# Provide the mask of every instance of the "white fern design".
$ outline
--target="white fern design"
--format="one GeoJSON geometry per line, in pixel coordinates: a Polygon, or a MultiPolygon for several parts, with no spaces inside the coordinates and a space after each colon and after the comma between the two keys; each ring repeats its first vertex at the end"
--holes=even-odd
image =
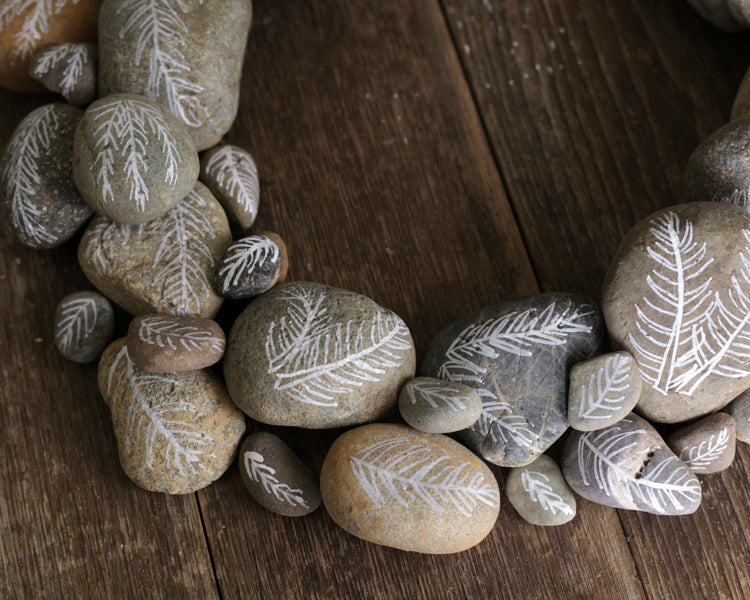
{"type": "Polygon", "coordinates": [[[173,350],[183,350],[187,352],[211,350],[218,353],[223,353],[225,348],[225,341],[215,336],[209,331],[195,326],[183,324],[158,316],[144,318],[140,321],[138,333],[138,337],[143,343],[163,348],[167,347],[173,350]]]}
{"type": "Polygon", "coordinates": [[[243,275],[250,273],[261,266],[266,261],[278,261],[280,257],[279,247],[270,238],[260,235],[253,235],[232,243],[226,252],[217,273],[217,278],[224,278],[223,287],[225,291],[238,284],[243,275]]]}
{"type": "Polygon", "coordinates": [[[531,429],[526,418],[522,415],[514,412],[512,407],[508,402],[500,401],[493,395],[494,400],[483,401],[482,412],[479,418],[469,429],[477,432],[484,437],[490,437],[493,441],[505,443],[511,442],[522,446],[528,446],[534,443],[538,438],[531,429]]]}
{"type": "Polygon", "coordinates": [[[201,416],[200,411],[187,400],[154,402],[154,397],[147,395],[146,386],[180,386],[179,380],[163,375],[137,370],[127,353],[127,347],[123,345],[110,366],[107,383],[113,411],[126,410],[124,439],[117,440],[124,445],[125,452],[130,453],[136,441],[145,436],[145,465],[153,471],[156,455],[155,446],[156,440],[163,440],[166,446],[164,453],[166,470],[175,469],[183,476],[193,475],[209,468],[202,462],[205,453],[213,447],[214,439],[203,432],[193,430],[190,423],[201,416]]]}
{"type": "Polygon", "coordinates": [[[137,237],[143,234],[143,225],[134,226],[130,225],[123,225],[110,221],[104,217],[100,216],[94,219],[84,235],[87,240],[86,253],[87,259],[101,274],[105,274],[113,260],[115,249],[123,247],[130,242],[131,236],[137,237]]]}
{"type": "Polygon", "coordinates": [[[41,155],[49,149],[54,134],[59,124],[59,120],[54,105],[50,104],[36,109],[25,118],[13,134],[5,152],[6,160],[0,176],[5,183],[7,196],[10,198],[11,216],[14,228],[36,244],[42,245],[54,243],[55,237],[49,230],[45,215],[34,202],[38,187],[42,179],[40,166],[41,155]]]}
{"type": "Polygon", "coordinates": [[[83,297],[72,299],[64,304],[61,311],[61,319],[58,325],[56,336],[62,350],[67,353],[73,348],[78,346],[82,340],[91,334],[95,329],[98,317],[98,310],[96,301],[92,298],[83,297]]]}
{"type": "Polygon", "coordinates": [[[466,409],[466,395],[460,391],[447,386],[444,382],[421,379],[409,382],[406,387],[407,394],[412,404],[416,404],[420,400],[424,401],[432,408],[437,409],[442,406],[446,406],[452,411],[457,411],[466,409]]]}
{"type": "Polygon", "coordinates": [[[65,61],[61,79],[59,84],[62,95],[68,97],[78,83],[83,73],[83,68],[88,62],[88,51],[85,45],[69,43],[57,45],[42,52],[34,70],[34,76],[40,78],[56,67],[61,61],[65,61]]]}
{"type": "Polygon", "coordinates": [[[206,172],[221,186],[226,189],[242,211],[248,215],[250,224],[255,221],[257,214],[260,194],[257,167],[248,153],[234,146],[228,145],[222,148],[211,156],[206,165],[206,172]]]}
{"type": "Polygon", "coordinates": [[[350,392],[365,383],[379,381],[389,368],[400,366],[405,352],[411,349],[410,334],[404,322],[395,314],[379,312],[370,319],[361,321],[332,322],[325,309],[325,293],[299,286],[292,286],[281,299],[288,302],[286,316],[270,324],[267,332],[265,348],[269,363],[268,372],[276,377],[274,389],[282,391],[299,402],[322,406],[337,406],[336,396],[350,392]]]}
{"type": "Polygon", "coordinates": [[[546,475],[542,473],[534,471],[524,470],[521,474],[521,480],[524,490],[529,494],[529,498],[540,505],[542,509],[556,516],[558,511],[569,516],[574,514],[573,508],[558,494],[553,489],[549,484],[550,478],[546,475]]]}
{"type": "Polygon", "coordinates": [[[620,353],[606,358],[604,365],[592,374],[588,383],[583,385],[581,389],[581,396],[578,417],[588,419],[611,419],[611,414],[621,410],[629,387],[628,380],[633,364],[633,359],[620,353]]]}
{"type": "Polygon", "coordinates": [[[736,205],[747,209],[750,204],[750,188],[745,188],[741,189],[736,189],[727,197],[722,198],[720,202],[724,203],[736,205]]]}
{"type": "MultiPolygon", "coordinates": [[[[169,107],[170,111],[191,127],[198,127],[209,113],[198,96],[205,89],[201,85],[190,79],[190,67],[186,64],[183,50],[186,45],[185,35],[188,31],[182,16],[190,12],[190,3],[186,0],[128,0],[119,8],[118,13],[124,13],[122,26],[119,32],[121,40],[128,36],[137,42],[134,63],[140,67],[145,58],[148,62],[148,78],[145,95],[151,99],[161,101],[169,107]]],[[[198,0],[198,4],[203,4],[203,0],[198,0]]]]}
{"type": "Polygon", "coordinates": [[[252,480],[262,484],[266,492],[274,496],[278,501],[292,505],[299,505],[305,508],[310,508],[303,496],[303,489],[291,488],[288,484],[280,483],[276,475],[276,470],[264,463],[264,458],[260,453],[253,451],[247,451],[244,455],[244,462],[245,470],[252,480]]]}
{"type": "MultiPolygon", "coordinates": [[[[25,59],[29,57],[36,48],[39,41],[49,30],[50,17],[58,15],[68,3],[68,0],[5,0],[0,6],[0,34],[2,34],[4,27],[11,21],[23,15],[23,21],[21,27],[15,35],[15,46],[18,51],[18,58],[25,59]]],[[[17,58],[13,57],[10,64],[16,64],[17,58]]],[[[70,0],[73,5],[78,4],[79,0],[70,0]]]]}
{"type": "Polygon", "coordinates": [[[729,431],[726,426],[717,434],[711,435],[709,439],[701,441],[699,445],[686,447],[681,452],[679,457],[690,469],[705,469],[711,466],[714,461],[722,456],[727,450],[729,443],[729,431]]]}
{"type": "Polygon", "coordinates": [[[615,487],[618,491],[617,502],[624,508],[639,509],[645,506],[652,512],[664,514],[670,505],[677,511],[682,511],[701,498],[700,484],[690,470],[674,455],[670,453],[644,475],[636,476],[643,457],[636,453],[627,459],[629,449],[637,445],[637,437],[647,432],[643,429],[627,429],[634,424],[629,417],[617,425],[598,431],[582,434],[578,441],[578,466],[584,485],[595,485],[606,495],[612,498],[615,487]],[[588,474],[589,469],[593,470],[593,481],[588,474]]]}
{"type": "Polygon", "coordinates": [[[440,515],[445,511],[445,506],[450,505],[466,517],[471,517],[476,506],[481,503],[494,508],[499,505],[499,496],[492,483],[486,482],[483,474],[470,468],[470,462],[457,463],[450,455],[438,456],[425,445],[406,437],[387,439],[368,446],[350,458],[350,466],[359,483],[373,503],[379,508],[390,499],[407,508],[410,502],[422,501],[440,515]]]}
{"type": "Polygon", "coordinates": [[[149,187],[143,175],[148,171],[147,158],[149,142],[148,130],[154,135],[161,151],[161,158],[164,162],[165,170],[164,182],[173,186],[177,183],[179,176],[179,166],[181,159],[174,134],[160,110],[156,107],[136,99],[121,99],[89,108],[86,115],[92,124],[95,142],[93,150],[96,157],[90,168],[92,172],[96,170],[96,181],[100,186],[103,202],[111,202],[115,200],[114,193],[110,179],[115,173],[115,169],[121,170],[130,184],[129,199],[135,202],[137,210],[143,212],[149,200],[149,187]]]}

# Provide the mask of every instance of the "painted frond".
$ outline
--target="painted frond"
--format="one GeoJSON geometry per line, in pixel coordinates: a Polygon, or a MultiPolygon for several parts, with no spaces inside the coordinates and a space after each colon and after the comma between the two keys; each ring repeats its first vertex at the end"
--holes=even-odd
{"type": "Polygon", "coordinates": [[[549,484],[550,477],[542,473],[534,471],[524,470],[521,474],[521,479],[523,488],[528,494],[530,499],[540,505],[542,509],[555,515],[559,512],[569,516],[574,514],[573,508],[558,494],[553,489],[549,484]]]}
{"type": "Polygon", "coordinates": [[[224,288],[229,288],[238,284],[243,275],[250,273],[261,266],[266,260],[277,261],[280,257],[280,250],[276,243],[267,237],[260,235],[253,235],[232,243],[228,249],[216,276],[225,278],[224,288]]]}
{"type": "Polygon", "coordinates": [[[581,387],[581,400],[579,410],[579,417],[590,419],[607,419],[611,416],[607,414],[620,410],[629,386],[627,382],[634,362],[630,357],[619,354],[616,354],[607,358],[602,368],[592,374],[588,383],[581,387]]]}
{"type": "Polygon", "coordinates": [[[121,225],[100,216],[94,219],[84,235],[84,240],[94,239],[86,244],[86,253],[87,259],[102,275],[106,272],[113,259],[114,249],[129,243],[132,232],[136,232],[136,236],[142,234],[143,226],[121,225]]]}
{"type": "Polygon", "coordinates": [[[531,429],[527,420],[523,415],[514,413],[512,407],[509,403],[499,400],[493,395],[489,401],[483,400],[482,412],[479,418],[469,429],[479,432],[484,438],[489,437],[496,442],[507,443],[511,442],[518,445],[527,446],[534,443],[537,437],[531,429]]]}
{"type": "Polygon", "coordinates": [[[468,518],[479,503],[492,507],[498,506],[499,496],[491,482],[486,482],[483,474],[472,469],[467,462],[458,463],[449,455],[435,457],[426,445],[418,444],[408,438],[391,438],[366,447],[350,458],[350,468],[372,502],[379,507],[390,499],[405,507],[414,502],[423,502],[436,512],[442,514],[447,506],[451,506],[468,518]]]}
{"type": "Polygon", "coordinates": [[[412,404],[416,404],[420,398],[433,408],[437,409],[443,406],[447,406],[450,410],[455,411],[466,409],[466,395],[460,391],[447,386],[441,382],[428,380],[419,380],[411,382],[407,386],[407,394],[412,404]]]}
{"type": "Polygon", "coordinates": [[[217,183],[227,190],[243,210],[250,215],[250,221],[254,221],[257,215],[260,192],[258,176],[256,164],[248,154],[228,144],[212,155],[206,166],[207,173],[215,179],[217,183]]]}
{"type": "Polygon", "coordinates": [[[66,353],[79,345],[82,340],[92,333],[96,325],[98,315],[97,302],[91,298],[78,298],[67,302],[63,307],[56,337],[61,348],[66,353]]]}
{"type": "Polygon", "coordinates": [[[252,480],[261,483],[266,493],[272,495],[280,502],[287,503],[293,506],[298,505],[309,509],[308,504],[303,495],[303,490],[298,488],[292,488],[287,484],[279,482],[275,469],[264,463],[264,458],[260,453],[253,451],[247,451],[244,455],[244,464],[245,470],[252,480]]]}
{"type": "Polygon", "coordinates": [[[747,209],[750,204],[750,188],[744,188],[740,189],[736,189],[728,196],[720,199],[721,203],[726,203],[736,205],[747,209]]]}
{"type": "Polygon", "coordinates": [[[698,446],[691,446],[683,449],[679,457],[690,469],[703,469],[711,466],[713,462],[721,457],[726,451],[729,445],[729,429],[725,426],[719,433],[711,435],[708,440],[703,440],[698,446]]]}
{"type": "Polygon", "coordinates": [[[64,66],[60,83],[60,90],[63,95],[67,97],[73,90],[82,76],[84,67],[88,62],[88,53],[86,47],[80,44],[63,44],[47,49],[42,53],[38,62],[35,67],[34,72],[35,77],[39,78],[46,74],[53,69],[62,61],[64,61],[64,66]]]}
{"type": "Polygon", "coordinates": [[[190,77],[190,68],[185,61],[184,49],[187,43],[186,38],[187,28],[182,16],[190,11],[189,2],[185,0],[130,0],[122,6],[118,12],[122,13],[123,24],[119,32],[120,38],[129,38],[136,42],[135,64],[139,66],[146,60],[148,65],[148,79],[145,95],[153,100],[157,100],[167,105],[172,113],[188,125],[194,127],[200,126],[209,113],[198,95],[205,89],[190,77]]]}
{"type": "Polygon", "coordinates": [[[368,320],[332,323],[323,306],[325,295],[295,285],[283,299],[287,301],[287,314],[269,325],[265,346],[269,366],[268,373],[276,377],[274,388],[303,403],[325,406],[337,406],[336,396],[350,392],[367,382],[379,381],[388,369],[399,366],[405,353],[411,349],[410,334],[404,322],[395,314],[379,312],[368,320]]]}
{"type": "MultiPolygon", "coordinates": [[[[9,22],[23,15],[23,23],[15,35],[15,45],[18,50],[18,57],[26,60],[36,49],[37,43],[49,30],[49,22],[50,18],[60,13],[67,4],[69,0],[5,0],[0,6],[0,34],[9,22]]],[[[79,0],[70,0],[72,4],[78,4],[79,0]]],[[[15,57],[12,62],[15,64],[15,57]]]]}
{"type": "Polygon", "coordinates": [[[211,332],[194,326],[181,324],[158,316],[142,318],[138,332],[139,339],[146,344],[155,345],[161,348],[168,347],[174,350],[183,350],[188,352],[204,350],[208,346],[214,351],[223,353],[226,341],[211,334],[211,332]]]}

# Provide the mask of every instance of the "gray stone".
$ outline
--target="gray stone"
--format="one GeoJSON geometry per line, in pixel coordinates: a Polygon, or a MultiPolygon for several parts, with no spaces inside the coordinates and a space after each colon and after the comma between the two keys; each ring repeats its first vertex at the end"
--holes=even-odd
{"type": "Polygon", "coordinates": [[[224,374],[232,399],[246,414],[263,423],[316,429],[347,426],[384,418],[395,408],[398,390],[415,372],[415,352],[412,337],[404,322],[395,314],[362,295],[312,282],[292,282],[280,285],[250,303],[235,322],[230,333],[224,363],[224,374]]]}
{"type": "Polygon", "coordinates": [[[735,419],[728,414],[720,412],[704,418],[699,421],[677,431],[667,439],[667,443],[674,453],[696,474],[707,474],[719,472],[729,467],[734,460],[736,443],[735,424],[735,419]]]}
{"type": "Polygon", "coordinates": [[[83,113],[79,108],[63,104],[48,104],[36,109],[26,116],[13,133],[7,145],[0,155],[0,216],[16,240],[31,248],[41,249],[57,247],[69,239],[91,217],[92,211],[82,199],[73,181],[72,164],[74,133],[83,113]]]}
{"type": "Polygon", "coordinates": [[[563,434],[567,427],[567,379],[570,366],[597,354],[603,339],[603,321],[599,309],[580,297],[564,294],[541,294],[492,306],[458,321],[439,333],[428,349],[420,374],[463,383],[478,390],[483,401],[483,413],[475,424],[458,434],[460,440],[487,460],[501,466],[523,466],[533,461],[563,434]]]}
{"type": "Polygon", "coordinates": [[[246,229],[252,226],[257,216],[260,196],[260,189],[257,168],[251,154],[240,148],[231,144],[211,149],[202,154],[200,161],[200,179],[212,192],[224,207],[230,220],[235,222],[246,229]]]}
{"type": "Polygon", "coordinates": [[[29,75],[44,85],[48,90],[60,93],[70,103],[76,105],[88,104],[96,97],[96,84],[97,54],[96,45],[92,43],[61,43],[45,47],[34,55],[29,65],[29,75]]]}
{"type": "Polygon", "coordinates": [[[233,242],[228,247],[217,266],[215,276],[215,289],[226,298],[236,299],[249,298],[262,294],[284,279],[288,268],[286,246],[279,236],[270,233],[263,235],[252,235],[233,242]]]}
{"type": "Polygon", "coordinates": [[[108,299],[95,291],[82,291],[66,295],[58,305],[55,316],[54,336],[55,344],[58,350],[65,358],[80,363],[87,363],[98,359],[112,339],[114,332],[114,312],[108,299]]]}
{"type": "Polygon", "coordinates": [[[429,433],[450,433],[470,427],[480,416],[482,411],[482,401],[477,391],[462,384],[426,377],[420,377],[409,381],[401,389],[398,403],[401,416],[412,428],[429,433]]]}
{"type": "Polygon", "coordinates": [[[750,390],[746,390],[733,399],[731,403],[726,406],[725,411],[735,419],[735,433],[738,440],[746,443],[750,443],[750,390]]]}
{"type": "Polygon", "coordinates": [[[523,519],[535,525],[544,526],[554,526],[566,523],[574,518],[577,510],[575,497],[565,481],[556,461],[545,455],[541,455],[527,466],[511,468],[508,473],[505,490],[508,500],[523,519]]]}

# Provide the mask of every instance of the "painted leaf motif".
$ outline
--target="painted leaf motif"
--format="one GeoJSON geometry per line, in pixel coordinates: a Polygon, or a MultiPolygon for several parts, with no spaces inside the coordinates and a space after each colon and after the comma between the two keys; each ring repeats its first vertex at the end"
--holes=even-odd
{"type": "Polygon", "coordinates": [[[78,44],[63,44],[44,51],[35,67],[34,72],[35,77],[41,77],[53,69],[62,61],[64,61],[64,66],[60,83],[60,90],[63,95],[67,97],[77,84],[83,73],[83,68],[88,62],[88,53],[86,47],[78,44]]]}
{"type": "Polygon", "coordinates": [[[493,441],[505,443],[511,442],[518,445],[525,446],[532,444],[537,439],[530,427],[527,420],[523,415],[515,413],[509,403],[495,399],[483,403],[481,416],[469,429],[477,431],[484,437],[490,437],[493,441]]]}
{"type": "Polygon", "coordinates": [[[100,273],[105,273],[113,260],[114,250],[118,247],[126,245],[131,240],[131,235],[140,236],[143,231],[144,225],[135,226],[118,224],[103,217],[99,217],[94,219],[84,236],[93,238],[97,241],[86,246],[86,259],[93,264],[100,273]]]}
{"type": "Polygon", "coordinates": [[[439,382],[427,380],[420,380],[408,384],[407,391],[408,396],[412,404],[416,404],[420,398],[433,408],[437,409],[442,406],[446,406],[453,411],[463,410],[467,407],[465,403],[466,397],[462,392],[443,385],[439,382]]]}
{"type": "Polygon", "coordinates": [[[260,235],[252,235],[232,243],[225,254],[217,273],[217,277],[225,277],[225,287],[236,286],[244,274],[252,272],[267,260],[272,261],[279,261],[280,253],[277,244],[267,237],[260,235]]]}
{"type": "Polygon", "coordinates": [[[735,205],[746,208],[750,205],[750,188],[744,188],[742,189],[735,189],[730,196],[720,199],[721,202],[735,205]]]}
{"type": "Polygon", "coordinates": [[[244,455],[244,466],[250,478],[257,482],[262,484],[266,492],[274,496],[279,501],[293,505],[299,505],[309,509],[308,502],[304,499],[302,489],[292,488],[288,485],[280,482],[276,476],[276,470],[264,463],[264,458],[260,453],[253,451],[247,451],[244,455]]]}
{"type": "Polygon", "coordinates": [[[603,367],[591,375],[589,382],[581,388],[581,400],[579,410],[579,417],[590,419],[609,419],[608,413],[616,412],[620,409],[625,398],[625,392],[629,389],[628,380],[634,361],[629,357],[620,354],[616,354],[607,358],[603,367]]]}
{"type": "Polygon", "coordinates": [[[66,302],[61,311],[61,318],[57,335],[59,343],[64,352],[69,352],[72,348],[77,347],[84,338],[92,333],[96,325],[98,315],[98,311],[96,301],[91,298],[78,298],[66,302]]]}
{"type": "Polygon", "coordinates": [[[692,469],[703,469],[711,466],[714,461],[720,458],[727,450],[729,443],[729,429],[725,427],[717,434],[711,435],[709,439],[703,441],[697,446],[688,447],[683,449],[679,458],[692,469]]]}
{"type": "Polygon", "coordinates": [[[573,515],[574,511],[570,505],[558,494],[557,494],[549,484],[550,477],[542,473],[534,471],[524,470],[521,474],[521,479],[524,490],[529,494],[529,498],[540,505],[542,509],[555,515],[558,511],[566,515],[573,515]]]}
{"type": "Polygon", "coordinates": [[[260,191],[257,168],[254,162],[247,153],[231,145],[227,145],[212,155],[207,163],[206,168],[207,173],[215,179],[217,183],[227,190],[243,211],[250,216],[249,221],[253,222],[257,215],[260,191]]]}
{"type": "Polygon", "coordinates": [[[366,447],[350,458],[350,466],[358,481],[373,503],[379,507],[390,499],[405,507],[414,502],[422,502],[441,515],[448,505],[469,518],[479,502],[492,507],[498,507],[499,495],[490,482],[486,482],[483,474],[470,468],[469,462],[456,463],[449,455],[437,456],[425,445],[416,444],[410,439],[404,437],[387,439],[366,447]]]}
{"type": "MultiPolygon", "coordinates": [[[[18,56],[22,59],[29,57],[36,48],[37,43],[49,30],[49,24],[50,18],[60,13],[68,3],[68,0],[5,0],[0,6],[0,34],[2,34],[4,27],[11,21],[23,15],[23,23],[15,35],[15,45],[18,50],[18,56]]],[[[73,5],[78,4],[79,0],[69,0],[73,5]]],[[[17,58],[13,57],[11,64],[15,64],[17,58]]]]}
{"type": "Polygon", "coordinates": [[[224,352],[225,341],[212,335],[210,331],[190,325],[184,325],[161,317],[156,316],[141,319],[138,335],[141,341],[147,344],[156,345],[160,347],[168,347],[174,350],[183,350],[188,352],[204,350],[208,347],[217,352],[224,352]]]}

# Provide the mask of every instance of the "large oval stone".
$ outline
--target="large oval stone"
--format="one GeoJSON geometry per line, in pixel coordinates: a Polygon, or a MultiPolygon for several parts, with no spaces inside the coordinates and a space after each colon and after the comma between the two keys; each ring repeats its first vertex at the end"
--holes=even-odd
{"type": "Polygon", "coordinates": [[[446,436],[418,432],[404,425],[372,424],[349,431],[338,438],[328,452],[321,471],[321,493],[325,507],[334,521],[349,533],[368,541],[404,550],[434,554],[454,553],[468,549],[483,540],[493,528],[499,512],[500,496],[495,477],[484,463],[461,445],[446,436]]]}

